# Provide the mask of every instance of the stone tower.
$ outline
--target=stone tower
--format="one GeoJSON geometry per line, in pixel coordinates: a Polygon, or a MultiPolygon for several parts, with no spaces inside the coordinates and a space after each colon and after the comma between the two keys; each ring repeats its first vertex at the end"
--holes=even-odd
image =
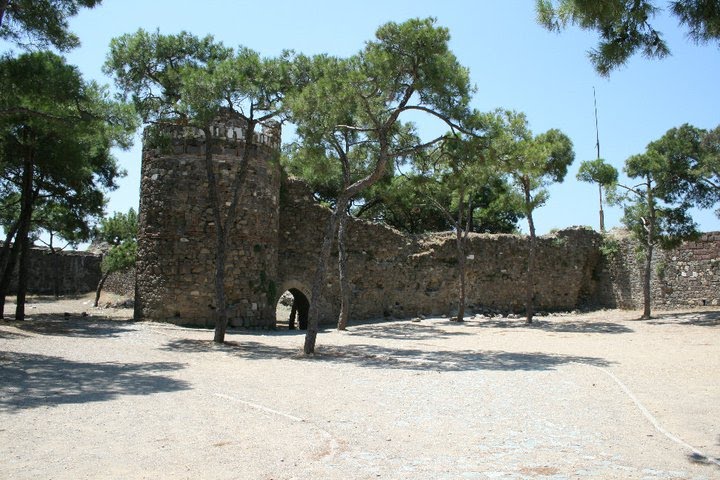
{"type": "MultiPolygon", "coordinates": [[[[191,128],[165,128],[149,127],[144,133],[139,220],[136,307],[136,317],[149,320],[166,321],[184,325],[214,326],[215,224],[209,199],[207,174],[205,164],[206,141],[203,131],[191,128]]],[[[229,227],[229,239],[226,251],[225,289],[230,326],[273,327],[275,323],[275,303],[277,295],[280,181],[279,151],[280,141],[280,126],[276,123],[261,126],[262,132],[254,132],[250,143],[245,138],[246,122],[237,115],[225,113],[212,124],[213,164],[224,223],[232,195],[231,187],[241,161],[247,162],[247,172],[240,186],[240,194],[235,221],[229,227]]]]}

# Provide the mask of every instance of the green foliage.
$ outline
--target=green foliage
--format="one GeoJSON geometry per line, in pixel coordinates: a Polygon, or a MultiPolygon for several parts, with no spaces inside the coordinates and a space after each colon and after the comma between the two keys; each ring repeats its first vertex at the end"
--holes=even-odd
{"type": "Polygon", "coordinates": [[[583,161],[580,166],[576,178],[581,181],[589,183],[595,183],[601,186],[607,187],[612,185],[617,182],[618,174],[617,170],[612,165],[608,164],[602,159],[594,159],[596,160],[583,161]]]}
{"type": "MultiPolygon", "coordinates": [[[[231,50],[214,41],[212,35],[200,39],[186,32],[175,35],[163,35],[158,32],[149,33],[141,29],[133,34],[126,34],[111,41],[109,54],[103,69],[106,74],[113,75],[117,86],[124,96],[125,100],[131,99],[144,122],[159,123],[173,122],[179,124],[188,124],[190,107],[183,97],[184,77],[190,76],[196,89],[200,79],[191,77],[196,70],[208,68],[218,62],[231,57],[231,50]]],[[[204,113],[213,107],[218,107],[219,99],[213,98],[201,109],[204,113]]],[[[195,101],[191,103],[199,104],[199,99],[195,101]]]]}
{"type": "Polygon", "coordinates": [[[79,39],[68,30],[68,18],[76,15],[81,8],[92,8],[101,3],[101,0],[6,0],[0,3],[0,38],[15,43],[24,47],[43,48],[51,45],[62,51],[66,51],[80,45],[79,39]]]}
{"type": "Polygon", "coordinates": [[[299,67],[295,69],[294,54],[286,50],[277,58],[262,58],[257,52],[242,46],[236,50],[226,47],[211,36],[199,38],[187,32],[174,35],[164,35],[157,32],[149,33],[141,29],[133,34],[127,34],[112,40],[109,54],[103,69],[106,73],[114,76],[116,84],[126,99],[131,99],[144,122],[205,128],[224,111],[230,110],[247,120],[249,133],[258,124],[282,114],[284,94],[303,84],[303,73],[299,67]]]}
{"type": "Polygon", "coordinates": [[[137,253],[137,243],[138,223],[137,215],[134,209],[131,207],[127,213],[116,212],[110,217],[102,219],[95,232],[95,239],[109,243],[111,247],[103,257],[101,268],[104,273],[109,273],[126,270],[135,265],[137,253]]]}
{"type": "Polygon", "coordinates": [[[124,242],[137,239],[138,223],[137,213],[131,207],[127,213],[115,212],[113,216],[102,219],[99,225],[96,229],[95,236],[96,239],[106,242],[111,245],[119,245],[124,242]]]}
{"type": "Polygon", "coordinates": [[[712,145],[714,132],[707,132],[686,124],[669,130],[659,139],[648,144],[646,152],[627,159],[625,169],[630,178],[641,179],[642,183],[634,187],[621,186],[626,193],[617,200],[625,206],[624,222],[645,247],[657,243],[666,248],[671,248],[684,239],[696,236],[696,227],[688,211],[691,206],[709,207],[718,201],[718,192],[714,187],[713,170],[714,154],[712,145]]]}
{"type": "Polygon", "coordinates": [[[497,156],[499,169],[511,178],[519,196],[515,201],[522,202],[524,213],[529,218],[534,210],[544,204],[548,197],[547,186],[553,182],[562,182],[574,157],[572,142],[567,136],[558,130],[553,129],[533,137],[524,114],[510,111],[496,111],[500,131],[494,141],[494,151],[497,156]]]}
{"type": "MultiPolygon", "coordinates": [[[[438,221],[442,221],[439,230],[463,230],[487,233],[510,232],[515,230],[517,219],[523,214],[514,199],[511,186],[495,168],[493,153],[491,146],[495,118],[491,115],[484,115],[476,112],[469,122],[477,129],[485,132],[484,136],[461,134],[454,135],[449,133],[446,140],[428,154],[416,155],[413,161],[413,173],[408,178],[423,202],[436,209],[435,217],[439,217],[428,227],[433,227],[438,221]]],[[[428,231],[434,228],[424,228],[420,231],[428,231]]]]}
{"type": "Polygon", "coordinates": [[[80,205],[64,202],[60,198],[53,201],[43,201],[38,205],[33,213],[33,223],[36,228],[48,232],[50,239],[48,246],[55,249],[55,245],[52,244],[54,237],[59,237],[67,241],[68,245],[76,245],[81,242],[86,241],[90,238],[92,232],[88,222],[88,212],[85,205],[80,205]]]}
{"type": "Polygon", "coordinates": [[[468,117],[468,106],[471,90],[468,73],[448,49],[449,34],[446,29],[435,26],[435,19],[412,19],[400,24],[390,22],[378,29],[375,41],[370,41],[360,53],[347,59],[319,56],[307,60],[306,71],[312,72],[314,80],[290,97],[291,116],[302,142],[288,156],[290,171],[308,179],[328,196],[337,194],[341,184],[351,198],[389,174],[395,163],[401,163],[427,146],[416,134],[413,126],[401,121],[410,111],[423,112],[452,125],[459,125],[468,117]]]}
{"type": "MultiPolygon", "coordinates": [[[[694,196],[699,206],[707,208],[711,207],[720,203],[720,125],[712,130],[706,132],[701,142],[701,147],[702,155],[698,162],[694,167],[692,172],[697,180],[694,196]]],[[[720,219],[720,207],[715,212],[720,219]]]]}
{"type": "Polygon", "coordinates": [[[602,235],[602,242],[599,248],[601,253],[607,258],[611,258],[618,254],[620,250],[620,242],[616,239],[606,234],[602,235]]]}
{"type": "Polygon", "coordinates": [[[130,268],[134,267],[137,256],[137,242],[134,240],[128,240],[112,247],[103,257],[101,264],[101,269],[104,274],[128,270],[130,268]]]}
{"type": "MultiPolygon", "coordinates": [[[[588,54],[598,73],[606,76],[614,69],[625,64],[630,57],[638,51],[648,58],[662,58],[668,55],[670,51],[661,34],[653,25],[652,20],[659,8],[654,0],[609,0],[599,1],[577,0],[536,0],[536,9],[539,22],[551,31],[561,31],[569,24],[576,25],[583,29],[597,32],[599,36],[598,46],[588,54]]],[[[715,0],[677,0],[670,2],[672,12],[680,22],[688,27],[689,37],[697,43],[720,42],[720,8],[715,0]]]]}
{"type": "Polygon", "coordinates": [[[656,273],[659,280],[662,281],[665,279],[666,272],[667,268],[667,264],[663,261],[657,263],[656,268],[656,273]]]}
{"type": "Polygon", "coordinates": [[[0,180],[0,193],[10,202],[14,202],[12,222],[18,220],[22,212],[17,205],[27,201],[23,215],[31,219],[30,231],[40,228],[59,234],[71,242],[83,240],[89,232],[88,223],[102,214],[105,192],[116,188],[116,180],[125,174],[111,154],[111,147],[129,147],[134,126],[132,111],[127,106],[112,101],[106,88],[84,81],[76,68],[66,64],[64,59],[50,52],[34,52],[11,58],[6,57],[0,60],[0,180]],[[27,174],[30,183],[24,183],[27,174]]]}

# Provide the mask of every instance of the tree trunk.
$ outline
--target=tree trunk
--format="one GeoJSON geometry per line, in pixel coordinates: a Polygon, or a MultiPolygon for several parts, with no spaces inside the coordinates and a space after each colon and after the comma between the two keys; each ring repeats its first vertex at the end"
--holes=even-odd
{"type": "Polygon", "coordinates": [[[215,282],[216,301],[214,343],[224,343],[228,320],[225,293],[225,277],[226,255],[230,232],[235,221],[240,189],[244,180],[247,170],[247,162],[253,146],[253,136],[256,123],[251,117],[247,121],[244,146],[231,187],[231,197],[224,223],[222,221],[221,204],[217,187],[217,183],[213,165],[213,156],[212,152],[213,144],[210,127],[204,128],[206,142],[205,163],[208,182],[208,195],[212,208],[216,229],[216,257],[215,282]]]}
{"type": "MultiPolygon", "coordinates": [[[[215,226],[215,272],[214,276],[215,300],[214,318],[215,322],[214,331],[214,342],[223,344],[228,322],[224,287],[225,281],[226,241],[221,212],[221,208],[213,162],[213,142],[211,129],[207,127],[203,129],[205,136],[205,166],[208,183],[208,199],[212,209],[215,226]]],[[[229,221],[224,228],[229,227],[229,221]]]]}
{"type": "Polygon", "coordinates": [[[2,249],[2,260],[0,263],[0,319],[4,319],[4,311],[5,301],[12,277],[13,272],[15,267],[20,245],[17,240],[16,233],[17,233],[21,222],[18,219],[6,236],[6,240],[2,249]],[[15,239],[13,243],[14,236],[15,239]]]}
{"type": "Polygon", "coordinates": [[[464,320],[466,297],[466,270],[465,245],[465,239],[462,231],[460,228],[456,228],[456,243],[457,249],[458,269],[460,288],[458,302],[458,312],[456,321],[463,322],[464,320]]]}
{"type": "Polygon", "coordinates": [[[651,294],[650,285],[651,281],[653,246],[649,244],[646,249],[645,259],[643,273],[643,310],[642,319],[651,319],[651,294]]]}
{"type": "Polygon", "coordinates": [[[651,293],[650,286],[652,270],[652,259],[654,247],[655,213],[655,207],[651,181],[648,177],[647,182],[647,197],[649,218],[648,218],[645,226],[646,230],[646,252],[644,269],[643,274],[643,312],[642,319],[651,319],[651,293]]]}
{"type": "Polygon", "coordinates": [[[21,193],[20,227],[15,241],[19,244],[20,249],[19,256],[20,259],[18,269],[18,286],[15,318],[19,321],[24,320],[24,311],[27,288],[30,247],[29,235],[34,197],[33,188],[34,165],[32,156],[32,152],[27,152],[23,164],[23,171],[21,193]]]}
{"type": "Polygon", "coordinates": [[[17,240],[21,242],[20,257],[18,272],[18,281],[16,303],[15,321],[24,321],[25,317],[25,305],[26,299],[29,269],[30,243],[28,232],[25,232],[24,237],[17,240]]]}
{"type": "Polygon", "coordinates": [[[337,328],[339,330],[346,330],[348,322],[350,305],[350,299],[351,295],[349,279],[347,271],[347,263],[348,257],[346,247],[348,214],[346,210],[347,205],[345,205],[339,210],[338,241],[338,252],[339,274],[340,289],[341,305],[337,328]]]}
{"type": "Polygon", "coordinates": [[[526,278],[526,322],[531,325],[534,314],[534,276],[535,252],[535,247],[536,235],[532,212],[527,212],[527,216],[529,228],[529,243],[528,260],[526,278]]]}
{"type": "Polygon", "coordinates": [[[4,274],[6,266],[9,260],[14,238],[19,228],[20,224],[19,219],[16,219],[7,231],[5,240],[3,244],[0,248],[0,275],[4,274]]]}
{"type": "MultiPolygon", "coordinates": [[[[315,274],[312,286],[309,314],[309,318],[304,345],[304,351],[305,355],[314,353],[317,334],[319,327],[319,305],[328,262],[331,252],[332,243],[337,223],[338,212],[337,207],[330,216],[326,225],[323,241],[317,262],[315,274]]],[[[338,204],[341,204],[339,199],[338,204]]]]}
{"type": "Polygon", "coordinates": [[[109,276],[110,272],[105,272],[107,273],[104,273],[100,280],[96,289],[96,293],[94,303],[94,307],[98,307],[99,301],[104,284],[109,276]]]}
{"type": "Polygon", "coordinates": [[[56,300],[59,298],[60,288],[60,257],[57,252],[59,251],[53,247],[52,240],[53,236],[50,232],[50,247],[49,245],[52,260],[53,278],[53,293],[56,300]]]}

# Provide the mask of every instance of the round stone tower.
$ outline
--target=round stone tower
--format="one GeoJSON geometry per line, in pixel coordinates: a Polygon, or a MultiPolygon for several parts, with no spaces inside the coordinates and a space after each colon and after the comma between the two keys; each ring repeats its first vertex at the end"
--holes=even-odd
{"type": "MultiPolygon", "coordinates": [[[[144,133],[139,221],[136,291],[136,318],[170,322],[183,325],[214,326],[215,290],[216,228],[210,198],[205,156],[207,144],[202,130],[184,127],[163,128],[149,127],[144,133]]],[[[226,248],[225,293],[229,322],[231,326],[271,327],[275,325],[275,301],[277,296],[280,171],[279,161],[280,127],[277,123],[264,125],[248,139],[245,119],[226,112],[211,125],[212,161],[223,226],[229,230],[226,248]],[[239,179],[239,199],[233,220],[227,221],[234,185],[239,179]],[[246,170],[244,174],[239,170],[244,161],[246,170]]]]}

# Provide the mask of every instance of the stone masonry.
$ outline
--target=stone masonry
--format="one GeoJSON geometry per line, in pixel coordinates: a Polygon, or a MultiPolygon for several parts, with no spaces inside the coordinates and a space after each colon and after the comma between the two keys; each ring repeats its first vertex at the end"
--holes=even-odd
{"type": "MultiPolygon", "coordinates": [[[[204,164],[205,144],[202,132],[190,129],[166,132],[146,131],[142,170],[138,244],[136,317],[171,321],[182,324],[214,325],[214,288],[215,224],[208,196],[208,181],[204,164]]],[[[218,193],[224,212],[230,203],[232,182],[240,161],[247,161],[247,174],[242,182],[236,220],[229,228],[226,270],[226,297],[231,325],[269,327],[275,324],[274,314],[278,273],[278,228],[280,184],[279,147],[279,126],[267,126],[248,143],[243,136],[245,124],[240,118],[229,117],[216,122],[212,129],[214,149],[213,164],[218,181],[218,193]]]]}
{"type": "MultiPolygon", "coordinates": [[[[340,309],[336,254],[328,271],[322,298],[312,300],[310,288],[329,210],[316,202],[304,182],[283,177],[278,160],[280,133],[277,125],[263,127],[262,133],[255,133],[246,156],[242,119],[226,117],[217,121],[212,131],[215,146],[213,161],[223,205],[229,203],[231,182],[240,161],[248,161],[248,172],[241,186],[238,217],[231,226],[227,252],[226,291],[231,325],[266,328],[276,326],[275,305],[285,290],[319,303],[322,323],[333,323],[340,309]]],[[[205,142],[201,132],[188,129],[161,132],[146,131],[142,171],[138,245],[136,317],[187,325],[210,326],[214,324],[214,273],[215,233],[204,163],[205,142]]],[[[384,225],[353,219],[349,226],[349,269],[351,277],[351,318],[357,320],[381,317],[406,317],[421,314],[452,314],[457,304],[457,262],[454,236],[449,232],[410,237],[384,225]]],[[[602,255],[603,237],[587,228],[572,228],[538,239],[536,302],[538,310],[568,310],[585,307],[637,307],[642,301],[639,285],[639,269],[634,265],[631,240],[620,238],[616,254],[602,255]]],[[[522,312],[523,306],[524,276],[528,244],[523,236],[470,234],[467,255],[468,304],[477,308],[522,312]]],[[[663,307],[719,303],[718,272],[720,233],[713,233],[668,254],[658,254],[657,306],[663,307]]]]}
{"type": "MultiPolygon", "coordinates": [[[[92,253],[73,251],[59,251],[53,254],[48,248],[35,247],[30,249],[29,264],[28,292],[38,294],[54,294],[56,290],[59,295],[84,293],[90,291],[94,291],[101,277],[100,267],[101,257],[92,253]]],[[[10,287],[10,294],[16,293],[17,287],[17,263],[10,287]]]]}

